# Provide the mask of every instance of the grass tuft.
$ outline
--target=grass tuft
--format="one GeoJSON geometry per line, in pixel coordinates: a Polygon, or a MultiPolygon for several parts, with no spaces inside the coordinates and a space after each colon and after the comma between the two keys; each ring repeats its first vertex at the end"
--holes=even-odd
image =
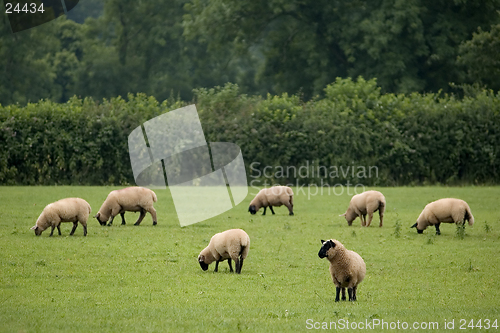
{"type": "Polygon", "coordinates": [[[465,228],[465,224],[460,224],[456,225],[456,237],[462,240],[464,239],[466,235],[465,228]]]}

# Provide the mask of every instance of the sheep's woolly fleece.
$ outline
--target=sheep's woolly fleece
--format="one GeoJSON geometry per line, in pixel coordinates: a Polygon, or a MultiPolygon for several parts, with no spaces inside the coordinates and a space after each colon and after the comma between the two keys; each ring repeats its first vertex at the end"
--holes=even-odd
{"type": "Polygon", "coordinates": [[[260,190],[259,192],[251,202],[248,210],[251,214],[255,214],[259,209],[263,207],[264,209],[263,215],[265,215],[267,207],[269,207],[272,213],[275,214],[272,207],[279,207],[283,205],[287,207],[289,211],[289,215],[294,215],[293,210],[293,191],[290,187],[284,186],[275,186],[270,188],[260,190]]]}
{"type": "Polygon", "coordinates": [[[125,211],[134,212],[140,212],[140,216],[134,225],[139,225],[148,211],[151,215],[153,220],[153,225],[157,225],[157,218],[156,211],[153,206],[153,202],[157,202],[157,196],[152,190],[141,187],[129,187],[119,190],[115,190],[110,192],[95,217],[101,225],[106,225],[106,223],[109,219],[108,227],[112,225],[113,220],[116,215],[120,214],[122,219],[122,225],[126,223],[124,215],[125,211]]]}
{"type": "Polygon", "coordinates": [[[65,222],[73,222],[73,228],[70,235],[73,235],[79,222],[82,224],[84,231],[84,237],[87,233],[87,221],[91,212],[91,208],[88,202],[80,198],[66,198],[47,205],[42,212],[37,220],[35,225],[30,229],[34,230],[36,235],[38,236],[49,227],[52,227],[50,236],[53,235],[54,228],[57,227],[59,235],[61,236],[60,223],[65,222]]]}
{"type": "Polygon", "coordinates": [[[218,263],[227,259],[231,272],[233,272],[231,260],[235,260],[236,269],[236,273],[241,273],[241,269],[244,261],[249,253],[250,243],[250,239],[247,233],[241,229],[232,229],[219,233],[215,234],[211,239],[208,246],[200,252],[198,259],[199,264],[203,270],[208,270],[208,265],[215,261],[216,261],[216,266],[214,272],[218,272],[218,263]]]}
{"type": "Polygon", "coordinates": [[[339,301],[339,295],[342,290],[342,300],[345,300],[345,288],[348,288],[349,298],[350,301],[355,301],[357,297],[357,287],[364,279],[366,272],[366,266],[364,261],[358,253],[346,249],[342,243],[335,239],[331,239],[327,241],[322,240],[322,246],[318,254],[319,258],[327,258],[330,262],[329,270],[333,281],[336,287],[336,297],[335,301],[339,301]]]}

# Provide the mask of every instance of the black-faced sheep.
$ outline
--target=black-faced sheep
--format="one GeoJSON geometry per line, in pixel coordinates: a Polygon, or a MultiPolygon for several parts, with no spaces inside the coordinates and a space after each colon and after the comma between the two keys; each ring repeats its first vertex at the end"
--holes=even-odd
{"type": "Polygon", "coordinates": [[[104,202],[96,215],[94,216],[103,227],[109,219],[108,227],[112,225],[113,220],[116,215],[120,214],[122,219],[122,225],[126,224],[124,214],[126,211],[135,212],[140,212],[140,216],[134,225],[139,226],[148,211],[151,215],[153,220],[153,225],[157,225],[157,220],[156,211],[153,206],[153,202],[157,202],[157,196],[152,190],[141,187],[130,187],[119,190],[111,191],[104,202]]]}
{"type": "Polygon", "coordinates": [[[236,269],[236,273],[240,275],[244,259],[246,258],[249,252],[250,244],[250,239],[247,233],[241,229],[232,229],[216,234],[211,238],[208,246],[200,252],[198,259],[199,264],[205,272],[208,268],[209,264],[216,261],[214,272],[218,272],[218,263],[227,259],[230,268],[230,272],[233,272],[231,260],[235,260],[236,269]]]}
{"type": "Polygon", "coordinates": [[[252,215],[257,213],[261,207],[264,207],[264,211],[262,215],[265,215],[267,207],[269,207],[273,215],[275,214],[272,206],[279,207],[285,205],[289,211],[289,215],[294,215],[293,210],[293,191],[290,187],[284,186],[275,186],[270,188],[260,190],[253,200],[251,202],[248,210],[252,215]]]}
{"type": "Polygon", "coordinates": [[[57,227],[59,235],[61,235],[60,224],[63,222],[73,222],[73,228],[69,235],[73,235],[79,222],[82,224],[84,231],[84,236],[87,236],[87,222],[89,215],[91,212],[91,208],[88,202],[80,198],[65,198],[50,204],[45,207],[37,220],[35,225],[31,228],[35,233],[38,236],[50,226],[51,230],[50,236],[53,236],[54,229],[57,227]]]}
{"type": "Polygon", "coordinates": [[[346,300],[345,292],[345,288],[348,288],[349,301],[356,301],[357,297],[357,286],[364,279],[366,272],[366,265],[360,255],[353,251],[347,250],[338,240],[332,239],[327,241],[321,240],[322,246],[318,254],[319,258],[327,258],[330,262],[329,270],[333,281],[336,287],[336,295],[335,302],[339,301],[340,290],[342,290],[342,300],[346,300]]]}
{"type": "Polygon", "coordinates": [[[339,216],[345,216],[349,226],[351,226],[353,221],[359,216],[361,220],[361,225],[366,227],[370,226],[371,222],[373,218],[373,213],[379,210],[380,223],[379,227],[383,227],[383,218],[386,206],[386,202],[385,198],[381,192],[375,191],[367,191],[353,196],[351,200],[348,208],[346,212],[339,216]],[[368,219],[366,222],[366,216],[368,213],[368,219]]]}
{"type": "Polygon", "coordinates": [[[430,225],[434,225],[436,230],[436,234],[440,236],[440,231],[439,227],[441,222],[460,224],[465,224],[466,220],[471,227],[474,223],[474,219],[469,206],[465,201],[459,199],[449,198],[444,198],[427,204],[421,213],[416,222],[411,228],[416,228],[418,233],[422,234],[425,229],[430,225]]]}

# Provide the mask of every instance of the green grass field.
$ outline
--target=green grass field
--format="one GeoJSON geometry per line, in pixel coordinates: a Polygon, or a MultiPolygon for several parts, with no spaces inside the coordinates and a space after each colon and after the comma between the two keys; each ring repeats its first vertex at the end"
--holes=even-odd
{"type": "MultiPolygon", "coordinates": [[[[126,213],[127,226],[120,226],[119,216],[112,227],[101,227],[95,219],[89,219],[88,236],[84,237],[81,225],[70,238],[71,223],[62,224],[62,236],[49,237],[50,229],[37,238],[31,229],[45,205],[64,197],[78,196],[88,200],[95,215],[112,187],[0,187],[0,332],[201,332],[242,331],[265,332],[305,331],[324,322],[349,323],[383,322],[425,326],[430,322],[438,322],[430,331],[445,331],[445,322],[471,331],[470,320],[476,326],[480,318],[483,329],[487,319],[500,325],[500,282],[498,276],[500,265],[500,187],[430,187],[376,188],[386,195],[387,203],[384,227],[379,229],[377,213],[370,228],[361,228],[358,218],[351,227],[339,216],[347,207],[350,196],[321,195],[311,196],[295,190],[295,216],[289,216],[285,207],[275,209],[276,215],[250,215],[247,211],[252,195],[235,208],[215,218],[183,228],[179,225],[169,190],[157,190],[158,225],[153,227],[149,213],[139,227],[132,226],[139,214],[126,213]],[[363,257],[367,265],[366,279],[358,287],[358,302],[334,302],[335,290],[328,271],[328,260],[319,258],[320,239],[336,238],[363,257]],[[251,237],[251,247],[241,275],[230,274],[227,262],[221,263],[218,273],[213,273],[214,263],[204,273],[198,265],[197,256],[208,243],[213,234],[231,228],[243,228],[251,237]],[[435,236],[435,228],[429,228],[420,236],[410,228],[426,204],[441,197],[455,197],[468,201],[475,218],[475,226],[466,228],[465,238],[458,237],[456,225],[441,224],[441,236],[435,236]]],[[[380,325],[372,331],[382,331],[380,325]]]]}

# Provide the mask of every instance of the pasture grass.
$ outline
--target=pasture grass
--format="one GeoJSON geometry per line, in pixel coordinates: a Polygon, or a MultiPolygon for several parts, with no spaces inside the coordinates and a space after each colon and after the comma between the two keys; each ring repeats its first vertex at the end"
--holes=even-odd
{"type": "Polygon", "coordinates": [[[82,226],[78,227],[74,236],[70,237],[71,223],[62,224],[62,236],[49,237],[50,229],[37,238],[31,229],[45,205],[64,197],[78,196],[88,200],[95,215],[112,187],[0,187],[0,332],[206,332],[243,331],[266,332],[307,331],[306,320],[314,322],[363,322],[377,320],[388,322],[438,322],[440,332],[452,319],[457,330],[461,320],[500,319],[500,283],[498,277],[500,266],[500,187],[418,187],[376,188],[386,195],[387,205],[383,228],[378,227],[378,213],[369,228],[362,228],[358,218],[350,228],[339,214],[344,213],[351,195],[310,195],[295,188],[295,216],[289,216],[286,207],[276,208],[274,217],[268,209],[266,216],[248,214],[247,209],[255,190],[238,206],[215,218],[183,228],[179,225],[169,190],[157,190],[158,225],[153,227],[149,213],[139,227],[132,226],[138,214],[126,213],[127,225],[122,227],[118,216],[112,227],[101,227],[95,219],[89,219],[88,236],[83,238],[82,226]],[[319,258],[320,239],[336,238],[363,257],[367,265],[367,276],[359,287],[357,302],[334,302],[335,290],[328,271],[328,260],[319,258]],[[213,234],[231,228],[243,228],[251,237],[251,250],[240,275],[230,274],[227,262],[221,263],[218,273],[213,273],[214,263],[204,273],[197,264],[197,255],[208,243],[213,234]],[[453,224],[441,224],[441,236],[436,236],[434,228],[429,228],[420,236],[410,227],[426,204],[442,197],[455,197],[468,201],[475,219],[475,225],[460,231],[453,224]]]}

